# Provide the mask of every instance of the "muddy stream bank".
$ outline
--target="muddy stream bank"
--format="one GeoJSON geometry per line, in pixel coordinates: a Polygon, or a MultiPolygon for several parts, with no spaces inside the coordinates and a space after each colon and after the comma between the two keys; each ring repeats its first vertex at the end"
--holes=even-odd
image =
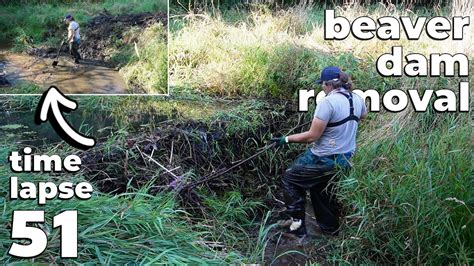
{"type": "MultiPolygon", "coordinates": [[[[95,61],[85,60],[79,65],[74,64],[71,58],[63,56],[60,57],[58,66],[54,67],[52,65],[54,59],[35,57],[30,55],[16,54],[3,51],[0,55],[0,65],[3,65],[2,75],[4,80],[3,86],[14,86],[23,82],[27,82],[37,84],[46,89],[50,86],[56,86],[63,92],[69,94],[122,94],[127,93],[127,85],[117,70],[98,65],[95,61]]],[[[3,90],[8,94],[8,89],[3,90]]]]}

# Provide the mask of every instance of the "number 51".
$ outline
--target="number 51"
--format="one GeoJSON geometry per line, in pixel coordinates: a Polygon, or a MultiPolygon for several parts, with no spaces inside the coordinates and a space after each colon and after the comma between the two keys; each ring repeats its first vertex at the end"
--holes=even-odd
{"type": "MultiPolygon", "coordinates": [[[[28,226],[27,223],[44,223],[44,211],[13,211],[13,217],[11,239],[27,239],[31,241],[31,243],[26,245],[15,243],[12,244],[8,253],[13,256],[24,258],[33,258],[43,253],[47,246],[47,242],[48,242],[46,233],[40,228],[28,226]]],[[[53,228],[57,228],[60,227],[61,233],[60,245],[61,247],[61,258],[77,258],[77,211],[65,211],[53,217],[53,228]]]]}

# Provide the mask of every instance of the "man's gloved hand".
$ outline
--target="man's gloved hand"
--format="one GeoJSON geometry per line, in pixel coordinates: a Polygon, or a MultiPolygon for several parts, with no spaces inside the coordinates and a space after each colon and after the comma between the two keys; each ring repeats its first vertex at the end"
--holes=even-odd
{"type": "Polygon", "coordinates": [[[283,137],[272,138],[269,142],[268,144],[270,145],[274,143],[276,143],[275,147],[279,147],[284,145],[287,144],[288,144],[288,137],[283,136],[283,137]]]}

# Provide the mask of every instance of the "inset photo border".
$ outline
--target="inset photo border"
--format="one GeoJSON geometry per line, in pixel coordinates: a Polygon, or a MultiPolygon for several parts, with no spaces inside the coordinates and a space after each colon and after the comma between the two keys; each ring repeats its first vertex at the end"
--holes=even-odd
{"type": "Polygon", "coordinates": [[[91,96],[169,96],[168,75],[168,21],[169,13],[167,0],[107,0],[95,3],[85,2],[46,4],[42,1],[19,1],[3,0],[0,16],[0,96],[39,96],[51,86],[55,86],[66,95],[91,96]]]}

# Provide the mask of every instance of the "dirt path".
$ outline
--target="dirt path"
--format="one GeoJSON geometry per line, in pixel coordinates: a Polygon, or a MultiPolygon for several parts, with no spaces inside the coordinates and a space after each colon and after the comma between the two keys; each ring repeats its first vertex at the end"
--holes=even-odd
{"type": "Polygon", "coordinates": [[[127,85],[116,70],[96,65],[93,61],[85,61],[79,65],[75,65],[70,58],[61,56],[57,67],[52,67],[53,59],[44,58],[40,58],[32,56],[8,53],[0,54],[0,60],[4,65],[5,79],[12,85],[25,81],[34,83],[43,86],[45,89],[52,85],[57,86],[62,92],[70,94],[122,94],[127,93],[127,85]]]}

